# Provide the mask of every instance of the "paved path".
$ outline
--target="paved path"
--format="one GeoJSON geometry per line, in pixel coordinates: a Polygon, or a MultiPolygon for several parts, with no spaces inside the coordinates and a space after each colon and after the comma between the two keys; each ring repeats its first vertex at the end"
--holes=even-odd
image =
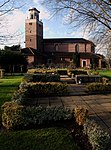
{"type": "Polygon", "coordinates": [[[63,106],[68,108],[73,109],[76,107],[81,106],[87,108],[89,111],[89,118],[93,119],[103,128],[111,134],[111,94],[102,95],[104,94],[96,95],[89,95],[86,93],[86,89],[84,85],[83,86],[79,85],[76,85],[72,83],[73,81],[67,77],[63,77],[62,80],[67,81],[69,83],[68,87],[70,91],[71,89],[71,94],[68,96],[55,97],[41,98],[38,99],[38,104],[42,105],[59,106],[63,106]]]}

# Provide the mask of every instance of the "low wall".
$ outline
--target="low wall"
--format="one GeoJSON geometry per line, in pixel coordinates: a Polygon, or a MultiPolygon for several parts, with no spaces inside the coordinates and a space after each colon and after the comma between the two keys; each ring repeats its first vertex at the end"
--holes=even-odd
{"type": "Polygon", "coordinates": [[[75,79],[76,84],[81,84],[95,82],[102,82],[102,77],[99,75],[77,75],[76,74],[75,79]]]}

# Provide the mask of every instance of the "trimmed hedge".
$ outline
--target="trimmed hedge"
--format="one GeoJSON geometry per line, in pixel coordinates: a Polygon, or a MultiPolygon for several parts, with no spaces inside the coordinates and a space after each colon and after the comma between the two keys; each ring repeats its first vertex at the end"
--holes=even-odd
{"type": "Polygon", "coordinates": [[[43,107],[41,106],[25,107],[21,105],[19,105],[15,102],[11,101],[13,102],[7,102],[2,105],[2,122],[3,126],[7,129],[17,129],[30,128],[37,128],[39,124],[40,125],[44,125],[43,124],[47,126],[50,122],[55,121],[57,121],[71,119],[73,116],[70,110],[62,107],[43,107]]]}
{"type": "Polygon", "coordinates": [[[101,93],[105,92],[103,93],[111,92],[111,84],[107,83],[106,84],[100,83],[90,83],[90,84],[86,86],[90,93],[91,92],[103,92],[101,93]]]}
{"type": "Polygon", "coordinates": [[[1,110],[2,108],[2,123],[3,127],[7,128],[5,129],[10,129],[15,127],[17,124],[19,126],[23,124],[23,119],[21,114],[23,113],[21,113],[23,110],[23,106],[21,105],[19,105],[15,102],[6,102],[2,105],[1,110]]]}
{"type": "Polygon", "coordinates": [[[87,72],[88,71],[80,70],[70,69],[68,71],[67,69],[67,74],[69,77],[73,77],[72,76],[73,73],[73,76],[78,75],[88,75],[87,72]]]}
{"type": "Polygon", "coordinates": [[[23,80],[23,81],[30,82],[60,82],[60,75],[56,74],[25,74],[23,80]]]}
{"type": "Polygon", "coordinates": [[[60,75],[67,75],[67,69],[57,69],[57,73],[60,75]]]}
{"type": "Polygon", "coordinates": [[[32,82],[26,83],[28,82],[22,82],[20,85],[20,89],[13,94],[12,99],[13,100],[17,102],[25,105],[33,103],[33,100],[35,100],[35,98],[40,97],[53,96],[57,96],[66,95],[68,92],[67,88],[67,84],[66,84],[59,82],[48,82],[44,83],[42,82],[38,82],[34,83],[32,82]]]}
{"type": "Polygon", "coordinates": [[[56,69],[42,69],[38,68],[40,69],[28,69],[27,73],[30,74],[30,73],[33,74],[41,73],[39,74],[44,73],[48,73],[46,74],[50,73],[48,74],[55,73],[56,74],[57,73],[56,69]]]}

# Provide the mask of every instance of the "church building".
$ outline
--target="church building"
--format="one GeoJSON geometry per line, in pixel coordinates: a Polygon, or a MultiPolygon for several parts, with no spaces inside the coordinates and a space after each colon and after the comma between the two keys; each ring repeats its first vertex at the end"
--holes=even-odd
{"type": "Polygon", "coordinates": [[[44,64],[48,66],[64,67],[68,66],[73,62],[75,55],[79,56],[78,63],[78,67],[84,67],[88,68],[93,64],[97,65],[95,66],[101,68],[101,64],[102,58],[101,56],[96,54],[95,51],[95,44],[91,41],[81,38],[56,38],[44,39],[43,36],[43,23],[39,18],[39,14],[40,12],[35,8],[31,8],[33,9],[29,9],[29,19],[28,17],[25,21],[25,48],[21,49],[22,54],[26,56],[27,58],[29,67],[31,66],[35,66],[39,65],[44,64]]]}

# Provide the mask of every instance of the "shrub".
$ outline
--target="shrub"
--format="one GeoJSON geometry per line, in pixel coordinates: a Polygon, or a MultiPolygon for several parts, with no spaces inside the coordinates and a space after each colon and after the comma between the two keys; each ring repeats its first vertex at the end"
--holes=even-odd
{"type": "Polygon", "coordinates": [[[30,82],[60,82],[60,75],[56,74],[25,74],[23,80],[23,81],[30,82]]]}
{"type": "Polygon", "coordinates": [[[30,73],[33,74],[41,73],[39,74],[43,73],[47,73],[52,74],[52,73],[56,74],[57,73],[56,69],[49,69],[51,70],[47,69],[42,69],[38,68],[40,69],[28,69],[27,73],[30,74],[30,73]]]}
{"type": "Polygon", "coordinates": [[[82,107],[79,107],[75,108],[74,114],[76,122],[79,124],[77,125],[81,125],[79,126],[83,125],[86,120],[86,119],[88,116],[88,110],[82,107]]]}
{"type": "Polygon", "coordinates": [[[27,107],[24,112],[23,114],[23,118],[26,122],[27,125],[32,124],[49,124],[51,120],[52,121],[57,121],[71,119],[72,117],[71,111],[68,109],[66,109],[62,107],[50,107],[52,106],[46,107],[39,106],[37,107],[27,107]]]}
{"type": "Polygon", "coordinates": [[[67,119],[71,119],[72,118],[72,114],[70,110],[62,107],[44,107],[40,106],[28,107],[23,107],[22,105],[18,105],[17,103],[12,101],[12,102],[3,103],[5,104],[2,107],[2,122],[3,126],[7,129],[14,129],[18,128],[20,129],[26,127],[33,128],[33,126],[36,126],[44,124],[47,125],[51,122],[49,121],[58,121],[62,120],[62,121],[67,119]]]}
{"type": "Polygon", "coordinates": [[[108,133],[102,130],[103,129],[94,122],[95,121],[87,120],[84,125],[84,132],[88,137],[89,141],[92,146],[93,150],[108,150],[109,143],[110,141],[110,137],[108,133]]]}
{"type": "Polygon", "coordinates": [[[19,103],[17,104],[28,105],[32,103],[31,98],[28,97],[30,96],[31,97],[28,92],[27,89],[20,89],[15,92],[14,93],[11,99],[12,99],[12,101],[19,103]]]}
{"type": "Polygon", "coordinates": [[[106,92],[111,91],[111,84],[107,83],[106,84],[100,83],[92,83],[88,85],[87,84],[87,89],[91,92],[106,92]]]}
{"type": "Polygon", "coordinates": [[[105,77],[102,77],[102,83],[105,84],[109,82],[109,79],[105,77]]]}
{"type": "Polygon", "coordinates": [[[17,127],[15,126],[19,126],[23,124],[23,119],[22,121],[21,113],[23,110],[23,106],[21,105],[19,105],[15,102],[5,102],[2,106],[2,122],[3,126],[7,129],[11,129],[17,127]]]}
{"type": "Polygon", "coordinates": [[[54,96],[66,95],[68,92],[67,88],[67,84],[66,84],[59,82],[49,82],[45,83],[41,82],[35,82],[37,83],[29,82],[30,83],[26,82],[22,82],[19,87],[21,88],[15,92],[12,97],[12,100],[18,102],[19,104],[26,105],[33,105],[34,100],[36,103],[36,98],[39,97],[54,96]]]}
{"type": "Polygon", "coordinates": [[[69,69],[67,71],[68,76],[71,77],[73,73],[74,77],[76,75],[87,75],[87,71],[81,70],[69,69]]]}
{"type": "Polygon", "coordinates": [[[57,73],[60,75],[67,75],[67,69],[57,69],[57,73]]]}

